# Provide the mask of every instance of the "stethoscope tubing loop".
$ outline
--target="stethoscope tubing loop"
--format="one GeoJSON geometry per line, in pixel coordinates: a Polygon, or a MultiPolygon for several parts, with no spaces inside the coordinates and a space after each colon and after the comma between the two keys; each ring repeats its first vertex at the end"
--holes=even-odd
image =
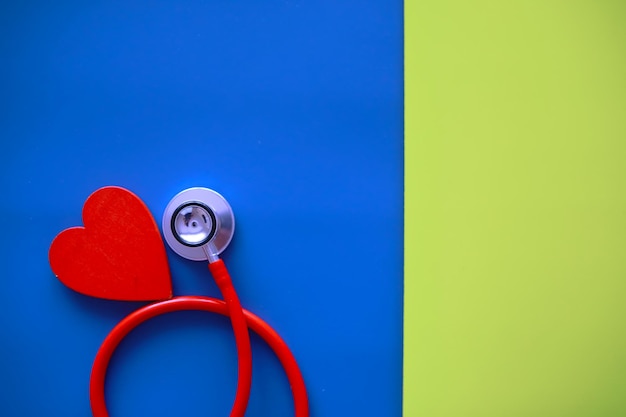
{"type": "MultiPolygon", "coordinates": [[[[215,298],[200,296],[180,296],[168,300],[150,304],[130,314],[114,327],[102,344],[97,354],[92,368],[90,384],[90,398],[93,417],[108,417],[104,392],[106,372],[110,360],[118,345],[135,327],[152,318],[160,315],[178,311],[203,311],[220,314],[225,316],[229,315],[228,307],[225,301],[215,298]]],[[[291,387],[294,403],[295,417],[309,417],[308,397],[302,374],[294,356],[285,342],[271,326],[250,311],[242,308],[248,327],[264,340],[276,354],[284,369],[291,387]]]]}

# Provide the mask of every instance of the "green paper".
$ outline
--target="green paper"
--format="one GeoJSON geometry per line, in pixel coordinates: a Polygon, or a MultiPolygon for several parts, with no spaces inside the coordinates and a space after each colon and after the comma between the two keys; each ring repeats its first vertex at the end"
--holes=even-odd
{"type": "Polygon", "coordinates": [[[626,1],[483,1],[419,0],[405,2],[406,161],[405,238],[404,417],[626,416],[626,1]]]}

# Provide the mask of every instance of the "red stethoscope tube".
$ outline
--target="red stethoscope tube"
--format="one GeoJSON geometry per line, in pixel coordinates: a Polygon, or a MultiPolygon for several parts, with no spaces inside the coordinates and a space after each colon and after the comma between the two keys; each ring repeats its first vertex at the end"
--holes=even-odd
{"type": "Polygon", "coordinates": [[[105,377],[109,362],[115,350],[124,337],[140,324],[156,316],[176,311],[195,310],[205,311],[230,316],[234,332],[238,355],[238,382],[235,400],[230,417],[244,417],[250,392],[252,365],[252,360],[248,328],[254,330],[273,349],[285,370],[292,392],[296,417],[308,417],[309,413],[306,389],[303,378],[295,358],[285,342],[267,323],[249,311],[242,308],[224,263],[220,260],[208,264],[225,301],[214,298],[197,296],[183,296],[151,304],[132,313],[115,326],[103,342],[95,358],[92,370],[90,384],[90,398],[93,417],[108,417],[104,393],[105,377]]]}

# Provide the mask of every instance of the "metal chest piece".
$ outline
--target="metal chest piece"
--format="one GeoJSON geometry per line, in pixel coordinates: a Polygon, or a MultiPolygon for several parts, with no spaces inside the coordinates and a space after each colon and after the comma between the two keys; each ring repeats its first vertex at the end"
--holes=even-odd
{"type": "Polygon", "coordinates": [[[184,258],[197,261],[205,261],[212,257],[217,257],[228,245],[233,238],[235,222],[232,209],[225,199],[218,193],[207,188],[193,187],[179,193],[170,201],[165,210],[162,223],[162,227],[165,239],[173,251],[184,258]]]}

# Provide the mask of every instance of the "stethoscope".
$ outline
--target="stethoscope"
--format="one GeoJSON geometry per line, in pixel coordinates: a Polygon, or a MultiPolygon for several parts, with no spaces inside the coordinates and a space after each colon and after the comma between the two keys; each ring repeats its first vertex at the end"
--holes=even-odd
{"type": "Polygon", "coordinates": [[[187,310],[200,310],[229,316],[234,330],[238,361],[238,381],[234,403],[230,415],[232,417],[244,417],[250,393],[252,370],[252,356],[248,329],[253,330],[273,349],[285,370],[293,394],[295,417],[307,417],[309,413],[306,389],[302,375],[294,356],[282,338],[262,319],[242,307],[225,265],[219,256],[230,243],[234,233],[235,224],[233,210],[224,198],[214,190],[197,187],[184,190],[175,196],[166,207],[162,222],[162,229],[166,242],[175,253],[187,259],[197,261],[208,261],[208,267],[223,296],[223,300],[201,296],[179,296],[147,305],[132,313],[115,326],[105,339],[95,357],[90,380],[90,401],[94,417],[108,417],[104,392],[106,371],[111,358],[120,342],[137,326],[153,317],[172,312],[187,310]]]}

